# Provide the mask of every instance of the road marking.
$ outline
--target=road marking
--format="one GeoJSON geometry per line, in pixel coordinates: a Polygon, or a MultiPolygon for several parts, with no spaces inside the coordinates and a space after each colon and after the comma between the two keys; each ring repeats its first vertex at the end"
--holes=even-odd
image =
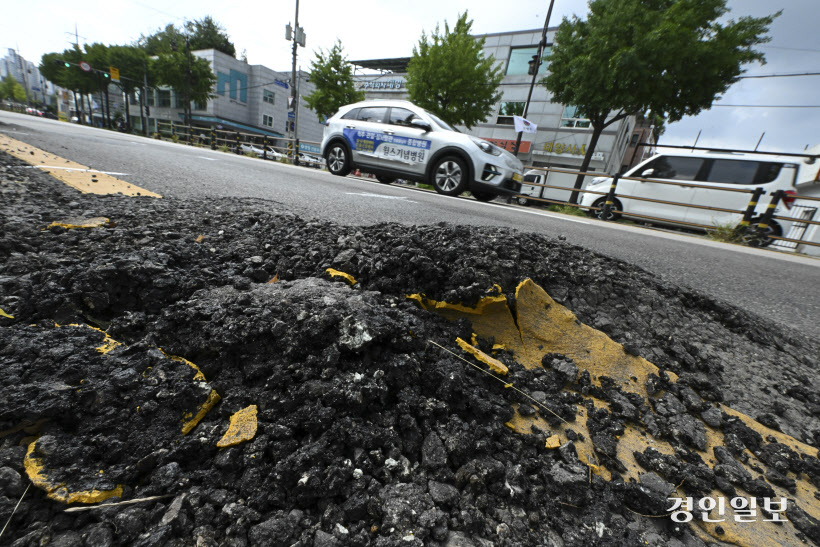
{"type": "Polygon", "coordinates": [[[410,203],[416,203],[415,201],[409,200],[409,198],[402,196],[390,196],[378,194],[368,193],[355,193],[347,192],[346,195],[356,195],[366,197],[371,197],[385,199],[401,200],[406,201],[410,203]]]}
{"type": "Polygon", "coordinates": [[[199,158],[204,159],[210,161],[217,161],[219,160],[215,158],[211,158],[202,156],[198,156],[199,158]]]}
{"type": "Polygon", "coordinates": [[[46,170],[51,169],[56,169],[70,171],[74,171],[94,173],[98,173],[115,176],[129,176],[131,175],[126,173],[112,172],[100,171],[92,169],[85,169],[64,167],[60,166],[40,165],[34,165],[30,166],[27,166],[27,168],[38,168],[46,170]]]}
{"type": "Polygon", "coordinates": [[[42,150],[7,136],[0,134],[0,149],[35,167],[44,169],[53,177],[84,193],[103,194],[121,194],[131,196],[161,197],[160,195],[102,172],[93,170],[88,167],[46,152],[42,150]],[[45,165],[46,161],[50,163],[61,163],[66,165],[58,167],[45,165]]]}
{"type": "Polygon", "coordinates": [[[140,143],[132,141],[128,141],[130,142],[134,145],[147,146],[147,144],[145,143],[140,143]]]}

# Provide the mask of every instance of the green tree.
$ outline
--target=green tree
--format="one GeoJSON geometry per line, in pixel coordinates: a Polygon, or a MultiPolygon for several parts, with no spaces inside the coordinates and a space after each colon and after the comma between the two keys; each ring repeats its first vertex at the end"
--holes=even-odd
{"type": "MultiPolygon", "coordinates": [[[[130,97],[136,89],[141,89],[145,78],[150,73],[149,66],[151,61],[143,49],[133,46],[111,46],[109,49],[109,58],[110,66],[117,68],[120,73],[120,87],[123,91],[126,97],[130,97]]],[[[125,105],[126,122],[130,128],[131,122],[127,99],[125,105]]]]}
{"type": "Polygon", "coordinates": [[[163,29],[159,29],[154,33],[148,36],[142,35],[137,41],[136,45],[142,49],[150,56],[169,53],[179,49],[187,41],[191,50],[216,49],[233,57],[237,56],[234,44],[230,40],[223,27],[213,20],[209,15],[202,19],[184,22],[183,28],[178,28],[173,24],[169,24],[163,29]]]}
{"type": "Polygon", "coordinates": [[[443,34],[438,25],[429,38],[423,32],[418,44],[413,49],[413,54],[408,66],[407,85],[410,101],[436,114],[443,120],[454,125],[462,124],[469,128],[486,119],[501,96],[497,89],[503,77],[501,70],[494,66],[496,60],[491,56],[485,58],[482,51],[484,39],[477,40],[470,35],[472,21],[467,20],[467,11],[460,16],[452,31],[445,21],[443,34]]]}
{"type": "MultiPolygon", "coordinates": [[[[650,111],[672,122],[709,108],[716,97],[739,79],[742,65],[756,61],[765,62],[763,55],[752,47],[767,42],[768,27],[779,13],[762,18],[742,17],[736,20],[720,20],[728,11],[725,0],[590,0],[588,20],[564,18],[556,34],[550,58],[550,74],[541,82],[553,93],[553,101],[577,107],[591,122],[593,130],[580,171],[587,170],[599,138],[604,129],[628,116],[650,111]]],[[[584,177],[579,174],[574,187],[580,190],[584,177]]],[[[569,202],[576,203],[578,195],[575,190],[569,202]]]]}
{"type": "Polygon", "coordinates": [[[26,99],[26,92],[22,85],[12,76],[8,73],[0,83],[0,98],[13,100],[17,102],[24,102],[26,99]]]}
{"type": "Polygon", "coordinates": [[[342,106],[359,101],[364,100],[364,93],[356,90],[353,75],[352,67],[344,57],[341,42],[337,40],[333,47],[324,53],[321,49],[315,53],[316,58],[311,62],[311,74],[310,79],[315,87],[314,92],[303,98],[309,108],[315,112],[320,117],[330,117],[342,106]]]}
{"type": "Polygon", "coordinates": [[[190,40],[190,46],[192,50],[211,49],[215,49],[236,58],[236,50],[235,46],[231,41],[224,28],[209,16],[206,16],[199,20],[189,21],[185,23],[185,31],[190,40]]]}
{"type": "Polygon", "coordinates": [[[158,56],[154,64],[156,80],[159,85],[165,85],[172,88],[180,97],[183,105],[185,124],[190,126],[191,118],[191,102],[207,102],[217,81],[217,77],[213,74],[210,64],[207,60],[196,57],[187,49],[183,47],[182,51],[176,51],[158,56]]]}

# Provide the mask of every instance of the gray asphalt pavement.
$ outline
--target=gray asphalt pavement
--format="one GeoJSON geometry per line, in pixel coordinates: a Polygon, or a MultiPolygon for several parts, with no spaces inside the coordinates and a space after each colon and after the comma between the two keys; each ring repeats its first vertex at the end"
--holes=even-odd
{"type": "Polygon", "coordinates": [[[784,326],[814,337],[820,334],[820,260],[713,242],[700,237],[608,223],[500,203],[480,203],[469,198],[450,198],[424,191],[350,177],[340,178],[325,172],[128,135],[0,111],[0,133],[93,168],[114,173],[120,178],[169,197],[243,197],[269,200],[272,209],[289,211],[310,218],[321,218],[348,225],[364,225],[385,222],[408,224],[432,224],[443,221],[459,224],[510,227],[554,237],[563,236],[571,243],[636,265],[665,280],[694,289],[747,310],[773,319],[784,326]]]}

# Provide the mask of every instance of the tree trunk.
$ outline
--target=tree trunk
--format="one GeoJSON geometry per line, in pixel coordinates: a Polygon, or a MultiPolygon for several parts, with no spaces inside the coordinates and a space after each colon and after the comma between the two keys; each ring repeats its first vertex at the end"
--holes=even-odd
{"type": "MultiPolygon", "coordinates": [[[[580,169],[581,172],[586,172],[591,162],[592,156],[600,136],[604,128],[604,124],[593,124],[593,132],[583,160],[580,169]]],[[[577,204],[579,194],[578,190],[582,188],[583,182],[586,175],[579,174],[576,179],[574,186],[574,190],[571,194],[569,202],[571,204],[577,204]]]]}

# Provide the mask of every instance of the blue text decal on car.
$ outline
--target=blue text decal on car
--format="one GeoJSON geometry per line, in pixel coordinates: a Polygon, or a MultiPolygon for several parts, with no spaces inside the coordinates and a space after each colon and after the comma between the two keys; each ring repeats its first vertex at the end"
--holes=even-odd
{"type": "Polygon", "coordinates": [[[344,128],[344,135],[353,150],[363,152],[376,153],[380,144],[389,144],[394,146],[400,146],[424,150],[429,150],[431,145],[431,141],[422,139],[407,138],[398,136],[347,128],[344,128]]]}

